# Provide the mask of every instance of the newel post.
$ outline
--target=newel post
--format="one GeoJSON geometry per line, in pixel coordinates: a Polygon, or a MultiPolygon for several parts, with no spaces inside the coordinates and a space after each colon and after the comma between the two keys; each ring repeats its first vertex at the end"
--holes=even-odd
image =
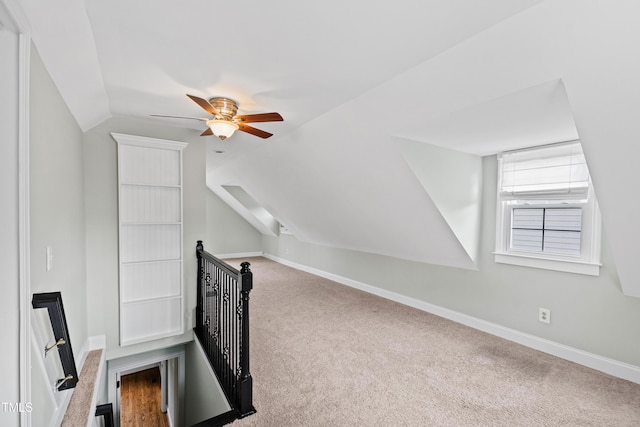
{"type": "Polygon", "coordinates": [[[249,363],[249,294],[253,286],[252,280],[253,280],[249,262],[242,262],[240,271],[241,281],[242,321],[241,319],[241,343],[240,360],[241,374],[238,383],[238,409],[241,418],[255,413],[256,411],[252,403],[252,380],[249,363]]]}
{"type": "Polygon", "coordinates": [[[202,252],[204,251],[203,244],[202,240],[198,240],[196,247],[197,266],[198,270],[197,281],[197,300],[195,322],[196,333],[199,337],[203,337],[202,330],[204,321],[203,314],[204,309],[203,306],[203,291],[202,287],[203,283],[204,264],[202,256],[202,252]]]}

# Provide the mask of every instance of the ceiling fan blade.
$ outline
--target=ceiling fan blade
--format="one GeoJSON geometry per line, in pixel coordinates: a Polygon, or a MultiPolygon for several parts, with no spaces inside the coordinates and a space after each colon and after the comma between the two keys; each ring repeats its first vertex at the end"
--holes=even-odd
{"type": "Polygon", "coordinates": [[[191,95],[187,94],[187,96],[195,102],[210,114],[215,116],[220,114],[207,100],[191,95]]]}
{"type": "Polygon", "coordinates": [[[205,121],[209,120],[205,118],[191,117],[186,116],[182,116],[164,115],[152,114],[149,116],[157,117],[170,118],[189,119],[203,121],[207,122],[205,121]]]}
{"type": "Polygon", "coordinates": [[[243,115],[235,116],[234,121],[247,123],[260,122],[264,122],[283,121],[282,116],[276,112],[266,113],[257,114],[243,115]]]}
{"type": "Polygon", "coordinates": [[[207,129],[199,136],[204,136],[213,135],[213,133],[211,129],[212,128],[207,127],[207,129]]]}
{"type": "Polygon", "coordinates": [[[244,124],[242,123],[238,123],[239,129],[241,131],[260,137],[265,139],[271,137],[273,134],[264,131],[244,124]]]}

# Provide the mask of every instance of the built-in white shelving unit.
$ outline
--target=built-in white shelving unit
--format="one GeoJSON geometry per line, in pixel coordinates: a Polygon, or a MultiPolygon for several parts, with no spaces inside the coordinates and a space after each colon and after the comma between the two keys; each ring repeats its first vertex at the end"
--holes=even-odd
{"type": "Polygon", "coordinates": [[[120,342],[121,346],[182,334],[184,329],[183,268],[182,151],[188,144],[181,142],[112,133],[118,145],[119,234],[120,282],[120,342]]]}

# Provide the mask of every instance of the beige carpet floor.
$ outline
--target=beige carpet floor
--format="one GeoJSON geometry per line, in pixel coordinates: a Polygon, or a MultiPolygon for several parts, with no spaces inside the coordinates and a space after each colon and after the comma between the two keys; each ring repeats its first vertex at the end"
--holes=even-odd
{"type": "MultiPolygon", "coordinates": [[[[254,381],[254,402],[257,414],[235,422],[234,426],[614,426],[640,426],[640,386],[519,345],[430,314],[362,292],[279,264],[263,258],[249,259],[254,276],[254,289],[251,295],[251,370],[254,381]]],[[[229,264],[238,265],[240,260],[232,260],[229,264]]]]}
{"type": "Polygon", "coordinates": [[[92,406],[92,398],[103,350],[98,350],[93,350],[88,352],[79,376],[76,386],[73,390],[71,398],[61,424],[62,427],[86,426],[87,422],[95,412],[95,407],[92,406]]]}

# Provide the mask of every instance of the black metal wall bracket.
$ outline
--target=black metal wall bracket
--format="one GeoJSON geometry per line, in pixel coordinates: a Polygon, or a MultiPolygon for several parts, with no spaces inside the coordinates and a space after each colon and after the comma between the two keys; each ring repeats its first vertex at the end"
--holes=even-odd
{"type": "Polygon", "coordinates": [[[58,292],[33,294],[32,305],[34,309],[47,308],[49,317],[56,342],[52,347],[45,348],[45,354],[57,347],[65,377],[58,380],[56,386],[57,390],[61,391],[67,389],[74,388],[78,381],[78,376],[64,310],[60,291],[58,292]]]}
{"type": "Polygon", "coordinates": [[[114,427],[113,408],[111,403],[107,403],[96,406],[95,417],[103,416],[104,423],[105,427],[114,427]]]}

